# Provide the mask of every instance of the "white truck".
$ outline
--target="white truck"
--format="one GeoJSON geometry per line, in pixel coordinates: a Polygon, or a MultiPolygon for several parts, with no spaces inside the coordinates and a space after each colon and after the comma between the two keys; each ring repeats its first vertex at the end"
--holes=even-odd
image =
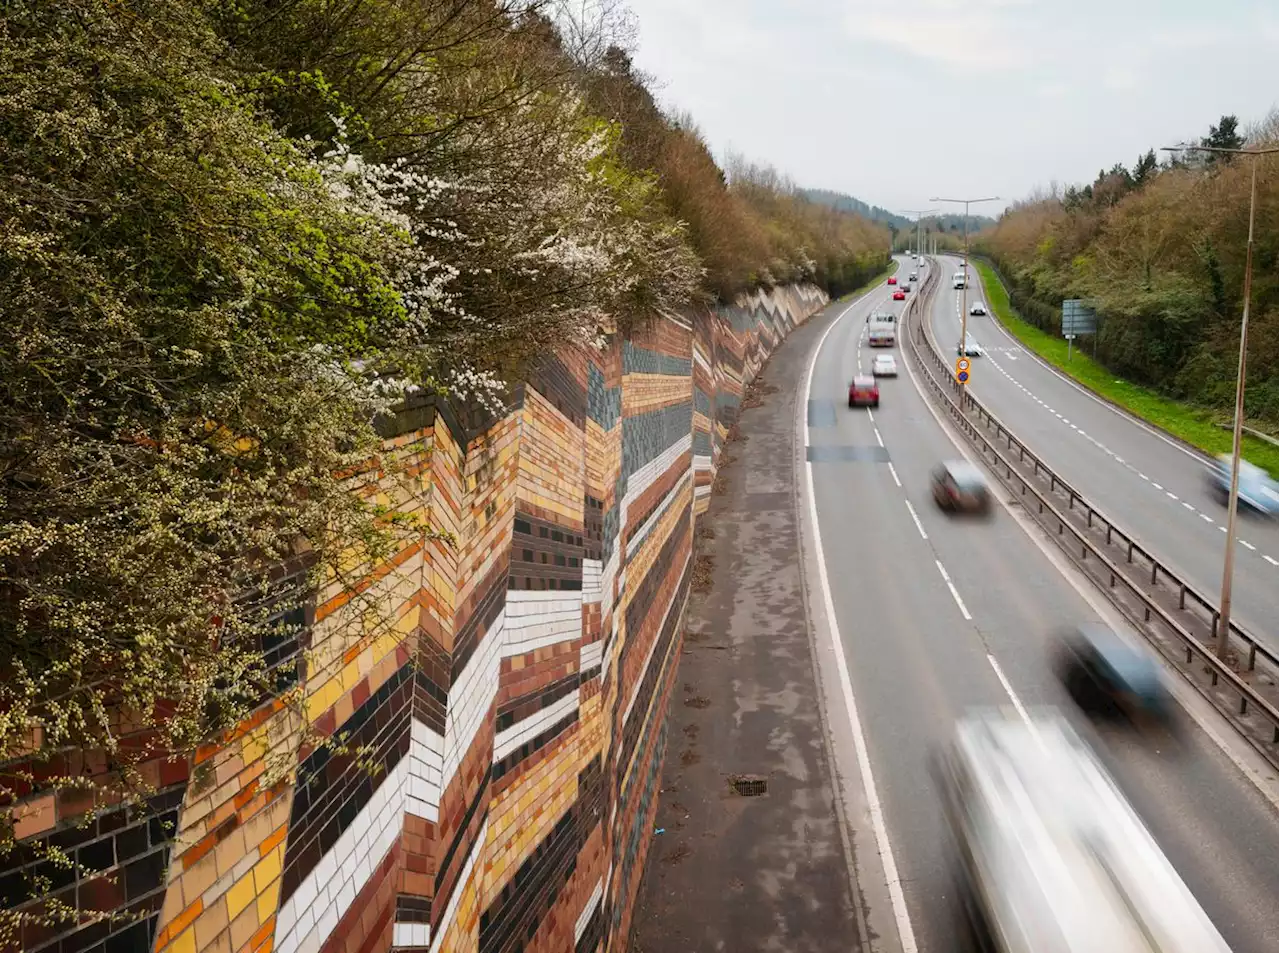
{"type": "Polygon", "coordinates": [[[963,270],[953,273],[953,289],[959,289],[967,287],[967,275],[966,271],[963,270]]]}
{"type": "Polygon", "coordinates": [[[896,343],[896,316],[887,312],[874,312],[867,318],[869,344],[873,347],[893,347],[896,343]]]}

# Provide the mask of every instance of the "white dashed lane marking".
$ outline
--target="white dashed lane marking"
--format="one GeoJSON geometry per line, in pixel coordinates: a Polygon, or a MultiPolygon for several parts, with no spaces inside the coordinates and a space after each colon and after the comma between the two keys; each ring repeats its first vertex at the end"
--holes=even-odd
{"type": "MultiPolygon", "coordinates": [[[[1033,393],[1021,382],[1012,376],[992,355],[992,349],[988,349],[987,354],[990,365],[1037,404],[1080,435],[1088,440],[1119,464],[1159,491],[1163,491],[1169,499],[1180,503],[1183,508],[1199,516],[1203,521],[1216,525],[1220,532],[1226,533],[1226,527],[1216,522],[1214,517],[1197,510],[1195,506],[1180,499],[1177,495],[1166,489],[1130,464],[1108,447],[1079,428],[1033,393]]],[[[1242,539],[1237,539],[1240,544],[1251,551],[1257,552],[1256,546],[1242,539]]],[[[1005,358],[1014,359],[1013,348],[1001,348],[1005,358]]],[[[1259,553],[1269,563],[1275,566],[1280,566],[1280,562],[1268,555],[1259,553]]],[[[957,292],[956,299],[957,315],[960,315],[960,297],[957,292]]]]}

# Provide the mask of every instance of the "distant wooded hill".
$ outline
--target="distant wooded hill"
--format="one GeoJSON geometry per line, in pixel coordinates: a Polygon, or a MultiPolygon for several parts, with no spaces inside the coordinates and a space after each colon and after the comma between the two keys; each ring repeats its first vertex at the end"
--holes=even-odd
{"type": "MultiPolygon", "coordinates": [[[[877,222],[882,222],[893,228],[901,230],[913,229],[916,225],[914,219],[897,214],[878,206],[870,205],[855,197],[839,192],[823,189],[801,189],[800,193],[812,202],[828,205],[840,210],[853,212],[877,222]]],[[[947,214],[938,216],[926,216],[922,220],[926,226],[935,231],[961,233],[963,225],[963,216],[958,214],[947,214]]],[[[987,216],[971,215],[969,219],[969,229],[971,234],[995,224],[995,220],[987,216]]]]}

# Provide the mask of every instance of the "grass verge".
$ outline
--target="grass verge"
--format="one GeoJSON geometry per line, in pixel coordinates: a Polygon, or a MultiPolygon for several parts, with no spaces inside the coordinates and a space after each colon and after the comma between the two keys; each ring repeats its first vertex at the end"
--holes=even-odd
{"type": "MultiPolygon", "coordinates": [[[[1024,345],[1077,382],[1143,420],[1210,454],[1231,453],[1232,432],[1222,429],[1210,412],[1168,398],[1133,383],[1116,378],[1115,374],[1076,348],[1067,362],[1068,341],[1053,336],[1015,316],[1005,289],[989,265],[970,259],[980,276],[989,309],[1008,331],[1024,345]]],[[[1243,439],[1242,454],[1249,461],[1265,469],[1274,477],[1280,469],[1280,449],[1247,434],[1243,439]]]]}

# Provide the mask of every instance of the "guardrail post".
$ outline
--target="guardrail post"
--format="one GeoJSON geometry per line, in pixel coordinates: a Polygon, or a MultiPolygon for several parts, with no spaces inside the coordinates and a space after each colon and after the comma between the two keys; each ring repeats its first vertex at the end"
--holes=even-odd
{"type": "Polygon", "coordinates": [[[1133,543],[1130,541],[1128,548],[1127,561],[1131,564],[1133,561],[1133,543]]]}
{"type": "Polygon", "coordinates": [[[1158,564],[1153,560],[1152,564],[1151,581],[1152,586],[1157,584],[1158,564]]]}
{"type": "Polygon", "coordinates": [[[1112,543],[1112,526],[1108,523],[1106,533],[1106,542],[1108,546],[1112,543]]]}
{"type": "Polygon", "coordinates": [[[1184,584],[1180,588],[1179,609],[1185,610],[1186,606],[1185,602],[1186,598],[1186,588],[1184,584]]]}
{"type": "Polygon", "coordinates": [[[1256,644],[1251,644],[1249,653],[1248,670],[1252,671],[1255,669],[1257,650],[1256,644]]]}
{"type": "Polygon", "coordinates": [[[1090,529],[1092,526],[1093,511],[1092,508],[1088,508],[1087,513],[1087,525],[1090,529]]]}

